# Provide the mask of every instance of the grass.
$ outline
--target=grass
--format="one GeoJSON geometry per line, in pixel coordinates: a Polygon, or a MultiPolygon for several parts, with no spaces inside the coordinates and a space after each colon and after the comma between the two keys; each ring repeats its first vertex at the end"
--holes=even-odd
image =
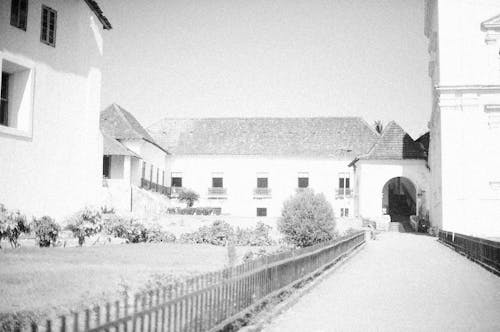
{"type": "MultiPolygon", "coordinates": [[[[227,248],[208,245],[140,243],[142,244],[117,244],[113,245],[63,248],[48,248],[26,247],[15,249],[0,250],[0,313],[12,313],[20,311],[32,311],[45,318],[68,313],[73,309],[81,309],[90,305],[116,299],[122,296],[124,290],[133,293],[158,280],[173,279],[220,269],[227,265],[227,248]]],[[[237,247],[237,255],[239,262],[248,248],[237,247]]]]}

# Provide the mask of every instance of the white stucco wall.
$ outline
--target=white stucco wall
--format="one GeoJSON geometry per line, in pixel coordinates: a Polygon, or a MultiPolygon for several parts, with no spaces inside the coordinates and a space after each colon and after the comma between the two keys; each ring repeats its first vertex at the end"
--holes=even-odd
{"type": "Polygon", "coordinates": [[[23,31],[10,25],[10,1],[0,1],[0,58],[31,64],[34,77],[31,121],[33,131],[24,136],[7,134],[8,130],[0,130],[0,201],[9,207],[19,209],[27,213],[46,214],[59,218],[71,213],[86,204],[95,203],[101,182],[102,166],[102,138],[99,132],[99,122],[102,43],[102,26],[83,1],[71,0],[66,1],[44,0],[44,4],[58,11],[56,48],[40,43],[40,22],[42,1],[30,0],[27,31],[23,31]]]}
{"type": "MultiPolygon", "coordinates": [[[[156,182],[157,171],[159,168],[159,184],[161,184],[163,171],[165,171],[166,157],[167,156],[165,152],[153,144],[142,139],[138,140],[121,140],[122,143],[129,149],[137,154],[142,158],[142,162],[138,162],[132,162],[131,183],[137,186],[140,186],[140,179],[142,175],[142,163],[143,162],[147,162],[146,175],[146,179],[149,179],[150,175],[150,166],[153,165],[153,182],[156,182]]],[[[165,172],[165,185],[167,185],[167,175],[165,172]]]]}
{"type": "Polygon", "coordinates": [[[381,220],[383,215],[382,211],[383,203],[383,188],[388,181],[396,177],[404,177],[411,181],[415,188],[417,193],[422,195],[416,199],[417,207],[417,212],[422,201],[428,201],[429,179],[429,173],[426,167],[424,160],[405,160],[383,161],[360,160],[356,164],[357,191],[359,203],[358,210],[361,217],[373,220],[381,220]]]}
{"type": "Polygon", "coordinates": [[[500,130],[490,125],[493,114],[486,111],[486,107],[500,104],[500,42],[487,36],[487,32],[481,30],[481,22],[500,14],[500,2],[496,0],[427,0],[432,15],[427,15],[426,33],[430,39],[429,44],[433,83],[434,102],[432,116],[429,126],[431,134],[429,157],[431,172],[430,216],[433,223],[446,230],[481,236],[500,236],[500,191],[496,185],[500,178],[500,130]]]}
{"type": "Polygon", "coordinates": [[[340,208],[348,208],[353,216],[354,208],[353,199],[336,199],[335,197],[338,186],[338,172],[351,172],[351,188],[354,188],[352,169],[348,167],[350,160],[334,160],[326,158],[315,158],[256,156],[212,155],[199,155],[195,156],[167,156],[167,176],[170,186],[170,176],[173,171],[182,173],[183,187],[192,189],[200,194],[201,199],[196,206],[222,206],[222,212],[242,217],[255,217],[257,207],[267,208],[268,217],[275,217],[280,215],[283,202],[294,193],[298,184],[298,172],[307,172],[309,176],[309,187],[318,192],[324,193],[328,201],[332,204],[336,216],[340,216],[340,208]],[[227,199],[207,199],[208,189],[212,185],[212,173],[222,173],[224,185],[227,190],[227,199]],[[268,176],[268,185],[272,192],[271,199],[255,199],[253,193],[257,180],[257,174],[262,177],[268,176]]]}

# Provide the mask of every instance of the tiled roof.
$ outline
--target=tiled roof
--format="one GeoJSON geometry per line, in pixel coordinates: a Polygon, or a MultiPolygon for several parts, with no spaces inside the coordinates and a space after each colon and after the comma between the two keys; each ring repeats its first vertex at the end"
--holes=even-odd
{"type": "Polygon", "coordinates": [[[95,0],[84,0],[85,2],[92,11],[97,17],[103,26],[104,29],[108,30],[112,29],[111,23],[110,22],[104,15],[103,11],[95,0]]]}
{"type": "Polygon", "coordinates": [[[136,119],[133,115],[118,105],[116,104],[112,104],[100,113],[100,128],[103,133],[118,140],[129,139],[142,139],[164,150],[161,146],[160,147],[151,136],[136,119]]]}
{"type": "Polygon", "coordinates": [[[159,144],[173,154],[189,155],[196,154],[253,155],[324,156],[342,158],[352,158],[357,155],[367,152],[379,136],[363,119],[356,117],[324,117],[322,118],[219,118],[175,119],[169,118],[162,120],[148,128],[159,144]]]}
{"type": "Polygon", "coordinates": [[[132,157],[140,158],[139,156],[132,151],[127,148],[121,143],[112,137],[108,135],[103,133],[103,155],[115,155],[134,156],[132,157]]]}
{"type": "Polygon", "coordinates": [[[354,162],[358,160],[392,160],[415,159],[426,159],[426,153],[421,144],[416,142],[395,122],[391,121],[386,126],[379,139],[366,155],[359,156],[354,162]]]}

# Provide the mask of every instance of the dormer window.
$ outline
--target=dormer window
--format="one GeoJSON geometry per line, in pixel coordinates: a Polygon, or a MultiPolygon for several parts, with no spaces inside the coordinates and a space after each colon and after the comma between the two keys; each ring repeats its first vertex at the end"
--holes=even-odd
{"type": "Polygon", "coordinates": [[[28,3],[28,0],[12,0],[11,5],[11,15],[10,24],[15,27],[25,31],[27,30],[28,3]]]}
{"type": "Polygon", "coordinates": [[[41,29],[41,36],[40,38],[42,42],[50,46],[55,47],[56,41],[57,14],[56,11],[46,6],[42,5],[41,29]]]}

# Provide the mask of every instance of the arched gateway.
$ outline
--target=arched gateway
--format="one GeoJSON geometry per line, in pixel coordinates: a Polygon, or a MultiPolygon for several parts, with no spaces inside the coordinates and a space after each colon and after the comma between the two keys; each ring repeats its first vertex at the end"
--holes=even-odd
{"type": "Polygon", "coordinates": [[[390,122],[386,127],[378,140],[368,154],[359,157],[350,164],[354,168],[355,178],[356,207],[354,212],[361,218],[376,221],[377,228],[388,229],[391,221],[406,223],[411,215],[426,214],[428,198],[429,171],[427,167],[425,150],[419,143],[414,141],[401,127],[394,122],[390,122]]]}

